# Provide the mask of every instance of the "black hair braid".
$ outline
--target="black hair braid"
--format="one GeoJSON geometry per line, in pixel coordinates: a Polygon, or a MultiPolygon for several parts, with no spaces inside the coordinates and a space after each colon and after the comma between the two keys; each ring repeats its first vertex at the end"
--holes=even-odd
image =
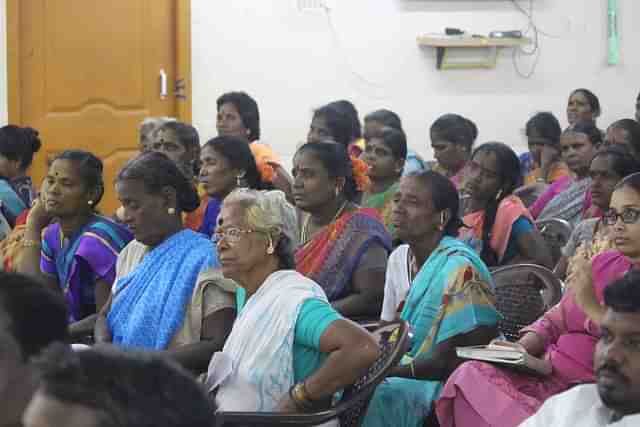
{"type": "Polygon", "coordinates": [[[499,261],[497,253],[491,246],[491,241],[493,226],[494,226],[499,206],[506,195],[501,191],[499,197],[490,201],[485,210],[485,215],[482,233],[482,248],[480,256],[485,263],[489,267],[498,265],[499,261]]]}

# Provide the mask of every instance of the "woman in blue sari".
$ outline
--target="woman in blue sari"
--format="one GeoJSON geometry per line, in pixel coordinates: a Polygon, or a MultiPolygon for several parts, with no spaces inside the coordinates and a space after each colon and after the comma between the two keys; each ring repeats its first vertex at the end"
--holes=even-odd
{"type": "Polygon", "coordinates": [[[118,258],[116,279],[109,300],[98,315],[94,332],[95,342],[109,342],[122,347],[162,351],[187,368],[197,372],[204,370],[214,351],[221,349],[235,317],[234,284],[221,278],[213,244],[207,237],[184,227],[181,213],[194,211],[199,206],[199,197],[193,182],[183,174],[171,160],[162,153],[146,152],[130,161],[119,173],[116,183],[116,190],[123,207],[123,220],[136,237],[122,252],[118,258]]]}
{"type": "Polygon", "coordinates": [[[39,151],[41,144],[37,131],[28,127],[22,128],[11,124],[0,128],[0,199],[1,203],[0,210],[7,220],[9,224],[13,227],[19,215],[32,204],[35,194],[31,179],[26,173],[31,165],[34,154],[39,151]]]}
{"type": "Polygon", "coordinates": [[[431,413],[432,403],[436,400],[447,377],[461,362],[456,355],[456,347],[486,344],[497,335],[496,325],[500,317],[494,306],[493,284],[490,273],[477,254],[462,242],[453,238],[462,224],[458,214],[458,194],[453,184],[446,178],[433,171],[403,177],[393,203],[392,216],[396,237],[408,243],[397,248],[390,257],[385,288],[384,308],[393,306],[398,316],[409,323],[414,334],[410,349],[401,362],[377,389],[368,410],[364,425],[368,427],[377,426],[409,427],[422,426],[431,413]]]}
{"type": "Polygon", "coordinates": [[[71,322],[77,322],[90,317],[101,309],[107,298],[116,274],[116,262],[119,252],[132,240],[132,235],[126,228],[95,212],[104,192],[101,160],[86,151],[65,151],[53,161],[44,180],[41,197],[30,211],[22,242],[23,252],[17,271],[39,277],[53,289],[64,294],[68,306],[71,322]]]}

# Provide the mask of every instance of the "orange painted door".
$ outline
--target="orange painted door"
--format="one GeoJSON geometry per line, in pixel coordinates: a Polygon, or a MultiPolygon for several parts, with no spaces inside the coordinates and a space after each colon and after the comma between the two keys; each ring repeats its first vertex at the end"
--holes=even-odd
{"type": "Polygon", "coordinates": [[[36,184],[40,184],[47,168],[47,160],[66,149],[81,149],[91,151],[104,161],[105,197],[98,209],[109,215],[119,206],[113,187],[114,179],[122,165],[137,152],[137,128],[142,119],[148,116],[177,116],[177,109],[174,83],[176,79],[176,2],[180,0],[20,0],[13,6],[19,9],[8,14],[18,17],[18,111],[10,112],[11,121],[38,129],[43,143],[43,148],[34,161],[31,173],[36,184]],[[166,94],[161,94],[161,72],[166,73],[166,94]]]}

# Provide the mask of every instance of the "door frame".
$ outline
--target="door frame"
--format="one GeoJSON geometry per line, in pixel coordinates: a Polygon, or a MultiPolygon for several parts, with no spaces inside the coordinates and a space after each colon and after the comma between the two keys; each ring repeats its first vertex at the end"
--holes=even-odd
{"type": "MultiPolygon", "coordinates": [[[[191,27],[191,0],[175,0],[176,56],[176,81],[182,79],[185,84],[183,92],[187,99],[176,99],[176,119],[190,124],[192,120],[192,90],[191,27]]],[[[6,0],[7,46],[7,72],[8,94],[8,118],[10,124],[22,125],[21,96],[20,60],[19,56],[20,48],[20,0],[6,0]]]]}

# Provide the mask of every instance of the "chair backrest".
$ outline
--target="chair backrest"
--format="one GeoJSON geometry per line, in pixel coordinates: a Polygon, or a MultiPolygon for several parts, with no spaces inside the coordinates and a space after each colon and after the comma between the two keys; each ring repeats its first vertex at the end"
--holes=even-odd
{"type": "Polygon", "coordinates": [[[499,328],[508,340],[513,341],[519,339],[520,329],[534,322],[550,308],[559,302],[562,295],[562,288],[560,280],[547,268],[531,264],[517,264],[497,268],[491,272],[496,286],[497,309],[503,315],[503,319],[499,322],[499,328]]]}
{"type": "Polygon", "coordinates": [[[409,327],[406,321],[396,321],[376,329],[373,333],[378,340],[380,348],[380,354],[377,360],[369,369],[365,375],[345,390],[340,401],[333,409],[338,415],[341,427],[360,427],[364,419],[369,403],[378,384],[382,382],[392,368],[396,366],[409,348],[409,327]]]}
{"type": "Polygon", "coordinates": [[[535,224],[545,240],[551,252],[554,264],[555,265],[562,255],[561,250],[569,240],[573,229],[570,223],[562,219],[554,218],[538,221],[535,224]]]}

